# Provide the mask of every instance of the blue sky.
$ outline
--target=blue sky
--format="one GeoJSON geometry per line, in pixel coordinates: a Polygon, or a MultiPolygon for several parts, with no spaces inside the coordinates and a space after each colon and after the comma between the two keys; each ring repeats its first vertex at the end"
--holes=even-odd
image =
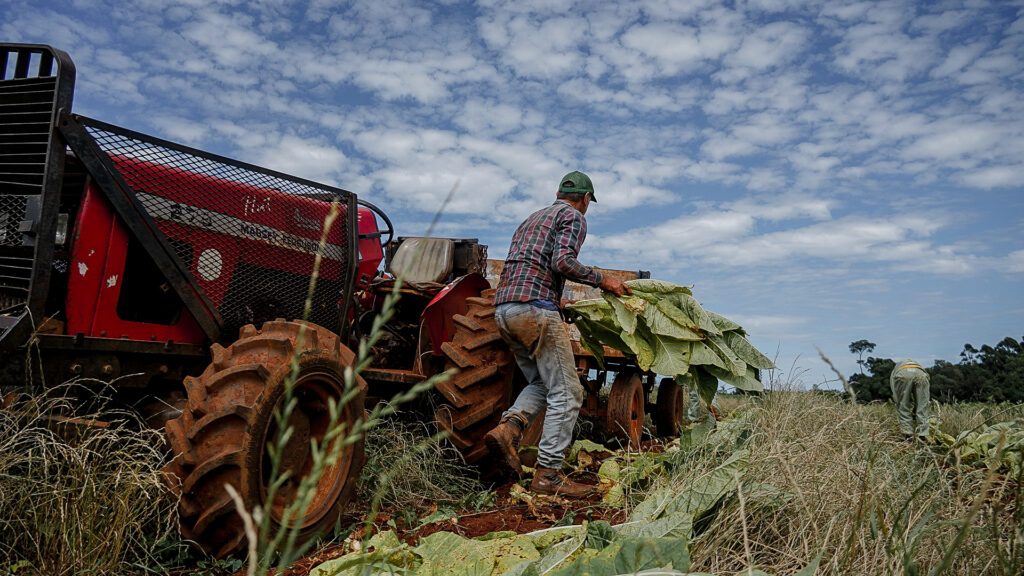
{"type": "Polygon", "coordinates": [[[627,2],[576,1],[226,0],[0,1],[0,40],[46,43],[69,52],[79,71],[74,110],[108,122],[351,190],[386,210],[402,235],[422,234],[441,200],[458,184],[437,234],[481,238],[494,258],[505,255],[514,227],[530,212],[552,201],[559,176],[577,168],[591,174],[599,200],[588,213],[589,236],[579,258],[588,265],[652,271],[652,277],[690,285],[705,307],[742,323],[759,349],[777,358],[781,377],[809,387],[835,378],[814,351],[818,345],[847,376],[858,369],[848,343],[864,338],[876,343],[875,356],[955,361],[964,344],[988,344],[1024,335],[1024,6],[1021,0],[956,2],[739,0],[732,2],[658,0],[627,2]]]}

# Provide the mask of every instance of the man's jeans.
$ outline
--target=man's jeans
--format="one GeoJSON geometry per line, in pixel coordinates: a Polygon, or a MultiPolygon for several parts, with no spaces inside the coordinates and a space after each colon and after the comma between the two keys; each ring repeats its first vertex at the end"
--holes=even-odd
{"type": "Polygon", "coordinates": [[[515,355],[516,360],[528,383],[504,416],[515,412],[532,423],[536,416],[546,408],[537,461],[539,467],[560,469],[572,438],[572,434],[582,403],[584,391],[577,374],[570,339],[559,312],[539,308],[527,303],[505,303],[497,306],[495,316],[501,334],[515,355]]]}

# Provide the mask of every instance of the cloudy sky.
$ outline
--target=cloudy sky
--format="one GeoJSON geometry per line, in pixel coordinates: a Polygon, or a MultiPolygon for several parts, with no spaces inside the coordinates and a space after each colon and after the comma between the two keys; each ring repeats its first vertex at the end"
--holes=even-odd
{"type": "Polygon", "coordinates": [[[98,119],[347,189],[385,209],[402,235],[422,234],[443,198],[456,186],[438,234],[480,238],[501,258],[520,219],[551,201],[560,175],[579,168],[592,176],[600,203],[591,206],[582,262],[605,267],[649,270],[655,278],[691,285],[704,306],[744,324],[758,348],[779,359],[779,377],[809,386],[835,378],[814,351],[818,345],[847,376],[858,369],[848,343],[864,338],[876,343],[875,356],[955,361],[964,344],[992,344],[1024,330],[1024,0],[903,1],[767,0],[511,1],[287,0],[0,0],[0,41],[47,43],[70,53],[78,68],[75,111],[98,119]]]}

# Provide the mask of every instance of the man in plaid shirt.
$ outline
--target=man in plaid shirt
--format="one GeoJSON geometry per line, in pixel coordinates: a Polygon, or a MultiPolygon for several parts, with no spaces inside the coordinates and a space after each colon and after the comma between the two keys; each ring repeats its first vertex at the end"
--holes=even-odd
{"type": "Polygon", "coordinates": [[[577,374],[570,340],[559,311],[565,279],[598,287],[620,296],[629,293],[629,288],[618,278],[603,275],[597,270],[580,263],[576,257],[586,237],[585,214],[590,203],[596,201],[592,183],[588,175],[575,171],[563,177],[553,204],[534,213],[523,222],[514,234],[495,297],[495,317],[502,336],[509,345],[528,383],[496,427],[484,438],[499,462],[518,475],[522,471],[517,448],[522,433],[540,412],[546,409],[536,468],[530,489],[538,493],[583,496],[591,492],[592,488],[571,481],[562,473],[562,465],[582,403],[584,391],[577,374]]]}

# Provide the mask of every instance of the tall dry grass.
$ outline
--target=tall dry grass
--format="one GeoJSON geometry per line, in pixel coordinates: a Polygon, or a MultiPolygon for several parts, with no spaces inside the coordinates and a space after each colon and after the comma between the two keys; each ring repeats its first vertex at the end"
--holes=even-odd
{"type": "MultiPolygon", "coordinates": [[[[175,502],[160,480],[160,468],[165,458],[163,435],[136,422],[132,414],[109,411],[67,419],[60,415],[71,412],[68,396],[23,396],[0,412],[0,573],[37,574],[56,576],[75,574],[121,574],[155,564],[151,555],[155,542],[176,538],[173,511],[175,502]]],[[[74,385],[65,385],[63,392],[74,393],[74,385]]]]}
{"type": "Polygon", "coordinates": [[[454,504],[484,490],[483,484],[474,476],[467,473],[468,469],[460,452],[448,443],[439,442],[428,424],[421,422],[409,422],[394,418],[386,418],[368,432],[366,438],[367,461],[363,469],[360,496],[361,501],[378,500],[381,505],[398,509],[416,510],[440,503],[454,504]]]}
{"type": "MultiPolygon", "coordinates": [[[[892,405],[853,405],[840,399],[814,393],[778,390],[744,402],[751,421],[750,467],[743,477],[741,493],[727,501],[714,517],[698,524],[698,533],[691,547],[692,570],[717,574],[731,574],[755,567],[772,574],[793,574],[820,554],[819,575],[939,574],[1020,576],[1024,564],[1020,481],[950,458],[945,448],[904,441],[898,433],[892,405]]],[[[979,425],[998,410],[982,406],[943,406],[937,410],[946,432],[953,435],[979,425]]],[[[694,450],[686,468],[669,480],[679,486],[721,461],[714,451],[704,447],[694,450]]]]}

